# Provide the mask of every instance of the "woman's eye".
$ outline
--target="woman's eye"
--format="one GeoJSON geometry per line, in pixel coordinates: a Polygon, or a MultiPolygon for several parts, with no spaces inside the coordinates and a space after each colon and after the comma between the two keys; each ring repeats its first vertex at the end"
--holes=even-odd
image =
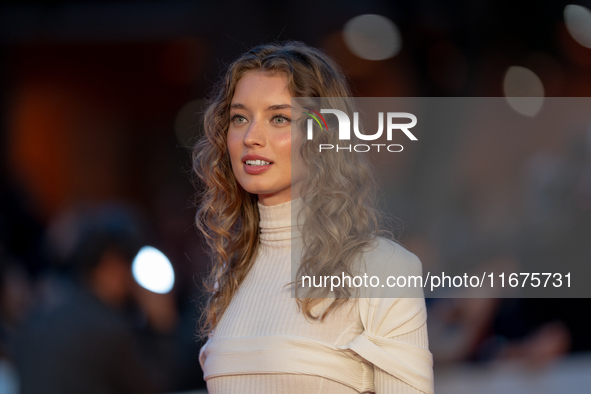
{"type": "Polygon", "coordinates": [[[235,123],[240,124],[246,123],[246,118],[240,115],[234,115],[231,120],[231,121],[235,123]]]}
{"type": "Polygon", "coordinates": [[[290,121],[291,120],[287,117],[282,115],[278,116],[276,116],[273,118],[273,122],[277,124],[284,124],[290,121]]]}

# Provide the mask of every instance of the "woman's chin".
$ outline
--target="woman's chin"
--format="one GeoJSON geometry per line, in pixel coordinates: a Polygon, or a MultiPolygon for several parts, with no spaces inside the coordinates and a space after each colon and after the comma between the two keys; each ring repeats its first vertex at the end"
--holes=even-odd
{"type": "Polygon", "coordinates": [[[276,205],[288,202],[292,200],[291,192],[287,192],[271,193],[257,193],[259,201],[262,205],[266,205],[268,206],[272,205],[276,205]]]}

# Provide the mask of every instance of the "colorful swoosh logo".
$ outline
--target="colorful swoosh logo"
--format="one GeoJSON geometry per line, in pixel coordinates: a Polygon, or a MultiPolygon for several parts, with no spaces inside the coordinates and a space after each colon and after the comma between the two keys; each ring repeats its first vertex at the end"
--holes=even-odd
{"type": "Polygon", "coordinates": [[[328,127],[326,122],[322,115],[318,112],[308,107],[302,107],[314,113],[304,112],[304,114],[308,115],[314,119],[317,123],[322,130],[322,125],[320,122],[320,118],[322,121],[327,131],[328,131],[328,127]]]}

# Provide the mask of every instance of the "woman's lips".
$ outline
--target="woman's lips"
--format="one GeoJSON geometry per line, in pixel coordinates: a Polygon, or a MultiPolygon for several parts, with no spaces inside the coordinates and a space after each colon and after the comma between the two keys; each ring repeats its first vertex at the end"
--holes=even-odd
{"type": "Polygon", "coordinates": [[[261,174],[268,170],[273,164],[273,163],[265,165],[261,165],[255,166],[244,163],[243,162],[243,167],[245,172],[248,174],[252,175],[256,175],[261,174]]]}
{"type": "Polygon", "coordinates": [[[247,174],[253,175],[257,175],[263,173],[269,169],[273,165],[272,161],[264,157],[258,155],[248,154],[242,158],[244,170],[247,174]],[[266,162],[270,164],[266,164],[252,165],[254,163],[260,163],[262,162],[266,162]],[[247,162],[251,162],[251,164],[247,164],[247,162]]]}

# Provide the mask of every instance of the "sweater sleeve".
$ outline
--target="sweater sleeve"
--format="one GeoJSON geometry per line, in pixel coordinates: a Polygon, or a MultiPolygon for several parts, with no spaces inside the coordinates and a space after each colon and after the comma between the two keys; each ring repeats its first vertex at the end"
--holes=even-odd
{"type": "Polygon", "coordinates": [[[414,375],[414,383],[410,381],[409,377],[401,377],[397,372],[385,370],[374,364],[374,386],[376,394],[389,393],[406,393],[410,394],[433,393],[433,379],[431,369],[431,355],[428,351],[428,343],[427,328],[426,323],[415,330],[411,332],[390,338],[388,339],[427,350],[427,352],[418,351],[423,353],[424,360],[420,362],[426,364],[421,367],[416,365],[409,374],[411,378],[414,375]]]}
{"type": "Polygon", "coordinates": [[[396,299],[359,299],[364,331],[345,346],[373,365],[374,375],[373,385],[376,394],[389,393],[433,393],[433,379],[432,356],[428,349],[424,300],[419,298],[400,298],[396,299]]]}
{"type": "MultiPolygon", "coordinates": [[[[372,298],[359,298],[360,317],[364,331],[345,346],[373,365],[373,385],[376,394],[389,393],[433,393],[433,361],[428,345],[426,320],[427,316],[424,298],[416,292],[411,292],[407,298],[402,292],[398,298],[386,298],[389,293],[376,292],[372,298]]],[[[399,246],[394,259],[388,258],[389,261],[396,261],[396,275],[423,275],[420,261],[416,256],[399,246]]]]}

